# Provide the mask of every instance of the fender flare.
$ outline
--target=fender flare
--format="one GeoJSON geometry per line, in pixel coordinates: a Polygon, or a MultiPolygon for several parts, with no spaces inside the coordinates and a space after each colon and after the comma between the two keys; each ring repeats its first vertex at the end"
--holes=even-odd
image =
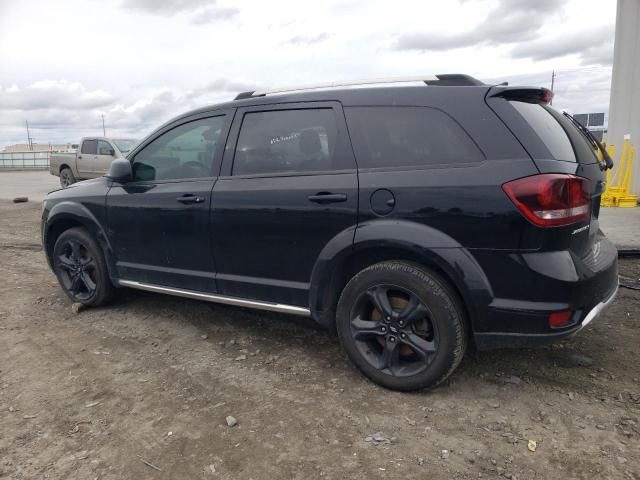
{"type": "Polygon", "coordinates": [[[350,257],[366,251],[384,250],[404,253],[408,257],[441,271],[459,293],[467,311],[472,328],[484,313],[493,296],[489,281],[484,272],[469,250],[461,246],[457,241],[438,230],[423,224],[406,220],[386,219],[375,219],[350,228],[341,232],[332,239],[321,252],[312,272],[310,284],[309,303],[313,318],[324,326],[329,326],[333,323],[335,316],[336,291],[336,274],[350,257]]]}
{"type": "Polygon", "coordinates": [[[103,251],[111,279],[115,281],[116,277],[115,258],[114,251],[110,241],[104,229],[93,213],[85,205],[70,201],[63,201],[54,205],[48,212],[44,221],[43,236],[43,246],[47,260],[51,267],[51,259],[47,248],[49,232],[58,222],[71,220],[80,224],[87,229],[92,236],[96,239],[103,251]]]}

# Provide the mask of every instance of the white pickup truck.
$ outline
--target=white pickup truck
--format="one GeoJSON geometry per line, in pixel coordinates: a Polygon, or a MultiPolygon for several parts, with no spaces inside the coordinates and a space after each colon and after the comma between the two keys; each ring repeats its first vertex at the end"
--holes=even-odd
{"type": "Polygon", "coordinates": [[[65,188],[79,180],[94,178],[105,175],[109,169],[112,161],[116,158],[122,157],[137,144],[137,140],[129,139],[120,139],[101,137],[84,137],[81,142],[79,152],[73,153],[51,154],[49,158],[49,169],[51,174],[60,177],[60,185],[65,188]]]}

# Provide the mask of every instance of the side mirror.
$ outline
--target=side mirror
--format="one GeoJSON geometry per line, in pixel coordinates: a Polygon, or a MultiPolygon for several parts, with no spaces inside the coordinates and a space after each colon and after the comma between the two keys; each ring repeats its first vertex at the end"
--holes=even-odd
{"type": "Polygon", "coordinates": [[[107,177],[112,180],[121,183],[126,183],[133,179],[132,168],[130,161],[126,159],[121,158],[119,159],[115,159],[111,164],[107,177]]]}

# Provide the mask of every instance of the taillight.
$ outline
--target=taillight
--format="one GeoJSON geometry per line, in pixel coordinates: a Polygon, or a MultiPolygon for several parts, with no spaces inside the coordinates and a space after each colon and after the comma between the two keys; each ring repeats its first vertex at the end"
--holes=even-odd
{"type": "Polygon", "coordinates": [[[526,218],[536,225],[546,227],[567,225],[587,219],[590,215],[590,183],[588,179],[567,174],[542,174],[519,179],[506,183],[501,187],[526,218]]]}

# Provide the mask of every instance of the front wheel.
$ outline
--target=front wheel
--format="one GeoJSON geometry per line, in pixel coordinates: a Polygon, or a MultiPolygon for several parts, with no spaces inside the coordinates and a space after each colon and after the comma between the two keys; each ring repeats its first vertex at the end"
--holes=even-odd
{"type": "Polygon", "coordinates": [[[66,294],[75,302],[90,306],[98,306],[108,303],[113,296],[115,290],[110,280],[102,250],[92,236],[83,228],[72,228],[63,232],[56,241],[53,251],[52,265],[59,282],[66,294]]]}
{"type": "Polygon", "coordinates": [[[71,169],[66,167],[60,171],[59,179],[60,177],[60,184],[62,188],[66,188],[77,181],[71,169]]]}
{"type": "Polygon", "coordinates": [[[446,379],[460,363],[466,350],[467,338],[464,311],[457,295],[439,275],[419,265],[398,261],[386,261],[371,266],[361,271],[350,280],[342,292],[337,309],[337,331],[343,347],[351,360],[365,376],[381,386],[395,390],[408,391],[434,387],[446,379]]]}

